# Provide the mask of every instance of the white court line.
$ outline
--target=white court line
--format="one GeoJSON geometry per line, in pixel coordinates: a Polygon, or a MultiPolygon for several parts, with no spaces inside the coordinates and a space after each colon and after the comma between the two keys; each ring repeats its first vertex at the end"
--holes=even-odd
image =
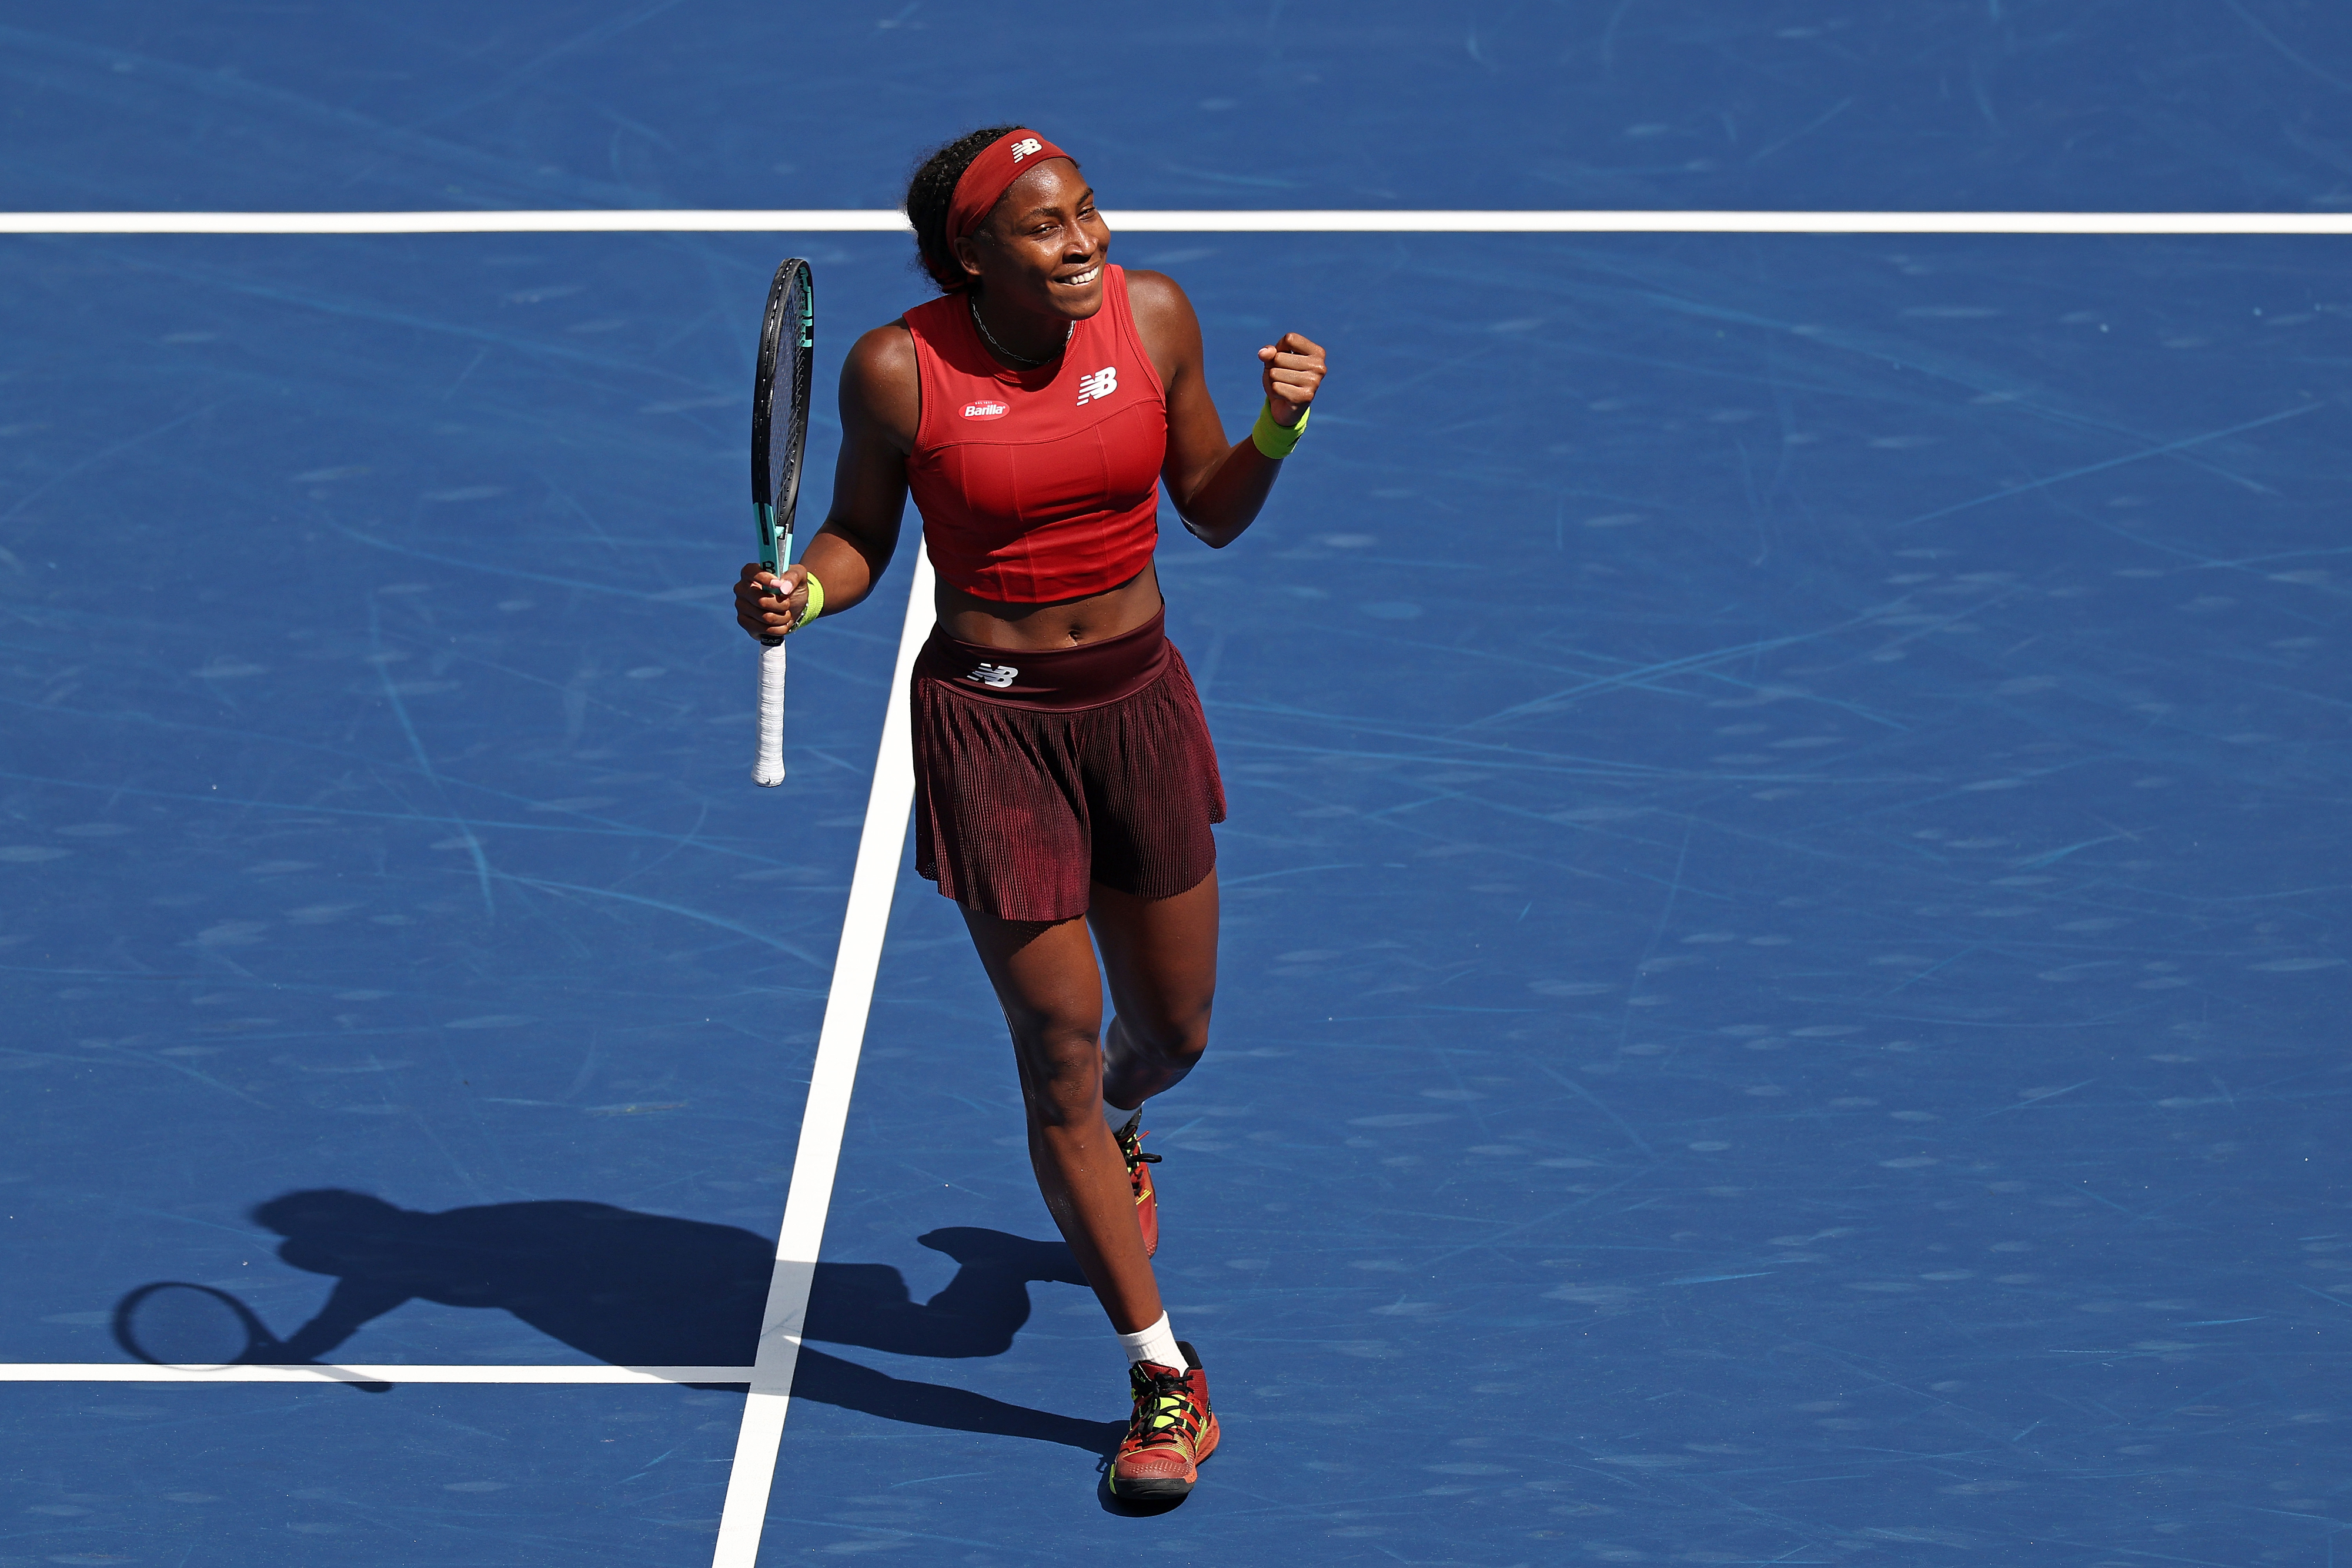
{"type": "MultiPolygon", "coordinates": [[[[2352,213],[1433,210],[1106,210],[1111,229],[1133,233],[1418,233],[2332,235],[2352,235],[2352,213]]],[[[0,235],[408,235],[460,233],[848,232],[904,233],[907,220],[892,209],[751,210],[562,209],[386,212],[0,212],[0,235]]]]}
{"type": "MultiPolygon", "coordinates": [[[[478,1366],[243,1366],[207,1372],[116,1364],[0,1364],[0,1382],[360,1382],[527,1385],[745,1383],[750,1386],[714,1559],[714,1568],[753,1568],[790,1397],[792,1380],[911,804],[912,780],[903,691],[927,625],[931,569],[919,547],[848,906],[814,1065],[756,1360],[753,1367],[478,1366]]],[[[1875,212],[1138,210],[1106,213],[1109,225],[1130,233],[1410,233],[2352,235],[2352,214],[1875,212]]],[[[390,235],[449,233],[905,232],[905,219],[894,210],[566,210],[324,213],[0,213],[0,235],[390,235]]]]}
{"type": "Polygon", "coordinates": [[[131,1364],[0,1364],[0,1383],[76,1382],[112,1384],[161,1383],[314,1384],[322,1381],[352,1383],[562,1385],[612,1385],[749,1384],[755,1369],[745,1366],[685,1366],[423,1364],[246,1364],[204,1369],[131,1364]]]}
{"type": "Polygon", "coordinates": [[[714,1554],[713,1568],[752,1568],[757,1557],[813,1281],[912,805],[913,785],[908,706],[902,696],[932,619],[933,572],[920,540],[909,538],[915,563],[873,780],[798,1144],[767,1301],[714,1554]]]}
{"type": "Polygon", "coordinates": [[[322,1381],[351,1383],[519,1385],[742,1384],[748,1392],[713,1559],[715,1568],[752,1568],[757,1557],[813,1282],[912,805],[913,782],[908,706],[900,698],[931,622],[933,572],[919,537],[909,538],[915,564],[845,920],[814,1064],[753,1366],[474,1365],[247,1365],[196,1370],[135,1364],[0,1364],[0,1382],[314,1384],[322,1381]]]}

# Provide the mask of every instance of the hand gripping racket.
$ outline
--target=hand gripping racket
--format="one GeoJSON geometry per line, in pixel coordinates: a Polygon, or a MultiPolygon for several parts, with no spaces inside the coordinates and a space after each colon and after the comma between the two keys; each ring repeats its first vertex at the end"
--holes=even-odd
{"type": "MultiPolygon", "coordinates": [[[[791,560],[793,520],[804,451],[813,362],[814,326],[813,277],[807,261],[791,257],[780,265],[768,297],[756,371],[751,443],[751,484],[759,526],[761,566],[778,574],[791,560]]],[[[785,779],[782,746],[786,666],[784,639],[761,640],[757,750],[752,776],[759,786],[779,786],[785,779]]]]}

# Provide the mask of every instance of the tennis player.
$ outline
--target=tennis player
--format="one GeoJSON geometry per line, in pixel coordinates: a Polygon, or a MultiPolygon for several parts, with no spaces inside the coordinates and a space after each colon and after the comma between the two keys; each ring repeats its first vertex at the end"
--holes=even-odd
{"type": "Polygon", "coordinates": [[[917,868],[959,904],[1010,1027],[1026,1110],[1031,1158],[1045,1200],[1127,1351],[1134,1416],[1111,1469],[1116,1495],[1143,1501],[1181,1500],[1219,1438],[1199,1357],[1173,1334],[1150,1261],[1159,1226],[1139,1107],[1190,1072],[1206,1046],[1215,977],[1219,908],[1212,828],[1226,812],[1213,747],[1185,663],[1167,639],[1153,561],[1160,483],[1193,536],[1221,549],[1249,528],[1302,432],[1326,367],[1323,349],[1295,332],[1258,350],[1265,402],[1249,438],[1230,444],[1206,387],[1200,325],[1181,288],[1163,275],[1109,265],[1110,235],[1076,161],[1032,129],[997,125],[942,146],[914,172],[906,201],[923,268],[943,292],[856,342],[841,377],[843,439],[830,514],[796,564],[775,576],[747,563],[736,589],[740,623],[756,638],[783,635],[864,601],[892,557],[910,489],[937,578],[936,622],[911,679],[917,868]],[[1106,974],[1116,1014],[1104,1030],[1100,998],[1106,974]]]}

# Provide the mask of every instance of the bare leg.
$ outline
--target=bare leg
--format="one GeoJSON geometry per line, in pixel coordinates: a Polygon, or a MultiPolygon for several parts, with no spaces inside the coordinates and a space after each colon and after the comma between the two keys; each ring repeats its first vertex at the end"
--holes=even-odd
{"type": "Polygon", "coordinates": [[[964,917],[1003,1008],[1012,1034],[1024,1101],[1033,1167],[1050,1212],[1118,1332],[1137,1333],[1158,1321],[1164,1310],[1137,1224],[1125,1164],[1101,1113],[1101,977],[1084,919],[1048,924],[1011,922],[967,909],[964,917]]]}
{"type": "Polygon", "coordinates": [[[1194,888],[1171,898],[1148,901],[1099,885],[1093,887],[1089,919],[1108,975],[1116,1014],[1105,1043],[1105,1102],[1129,1110],[1185,1077],[1206,1047],[1215,986],[1219,903],[1217,879],[1213,872],[1194,888]]]}

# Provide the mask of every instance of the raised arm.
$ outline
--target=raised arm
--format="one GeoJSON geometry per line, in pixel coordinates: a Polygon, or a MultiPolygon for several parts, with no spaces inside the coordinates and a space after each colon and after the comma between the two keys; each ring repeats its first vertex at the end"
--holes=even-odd
{"type": "MultiPolygon", "coordinates": [[[[1157,272],[1130,270],[1126,275],[1137,326],[1164,386],[1168,404],[1169,439],[1162,479],[1187,529],[1213,548],[1223,548],[1249,527],[1261,508],[1281,467],[1281,460],[1267,456],[1250,437],[1230,445],[1204,382],[1202,344],[1197,317],[1181,289],[1170,278],[1157,272]]],[[[1294,331],[1258,350],[1265,391],[1273,422],[1286,430],[1296,429],[1315,397],[1326,369],[1324,350],[1294,331]]]]}
{"type": "Polygon", "coordinates": [[[775,639],[793,630],[807,606],[806,577],[814,573],[824,588],[823,616],[849,610],[866,598],[896,550],[908,490],[905,461],[914,444],[919,418],[919,387],[913,343],[904,327],[894,323],[868,331],[854,345],[843,369],[838,397],[843,433],[831,505],[825,522],[802,551],[802,560],[772,576],[756,562],[745,563],[735,587],[739,623],[754,638],[775,639]]]}

